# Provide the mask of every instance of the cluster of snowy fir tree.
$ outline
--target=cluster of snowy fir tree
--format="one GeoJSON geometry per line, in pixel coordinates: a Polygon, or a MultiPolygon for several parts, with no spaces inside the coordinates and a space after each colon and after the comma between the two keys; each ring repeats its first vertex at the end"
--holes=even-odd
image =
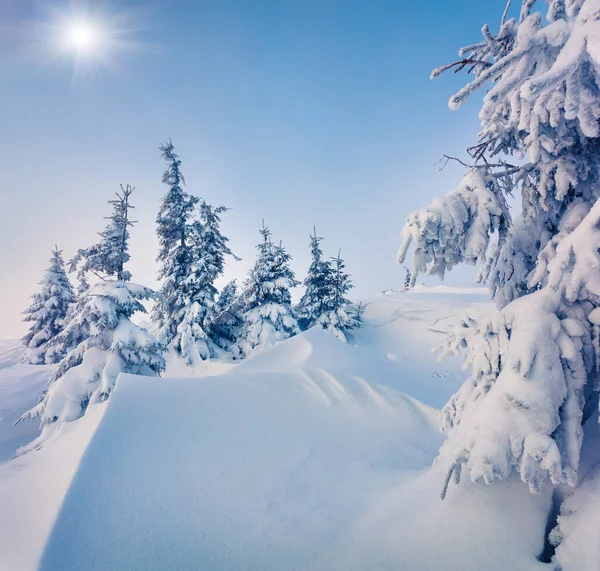
{"type": "MultiPolygon", "coordinates": [[[[545,482],[577,486],[582,443],[598,419],[598,392],[600,388],[600,32],[600,0],[548,0],[546,14],[533,10],[540,5],[532,0],[523,0],[515,17],[509,18],[512,6],[506,6],[497,34],[483,26],[483,40],[459,50],[459,60],[433,71],[432,78],[449,69],[468,71],[473,79],[450,99],[449,107],[456,110],[475,92],[485,89],[480,115],[482,127],[476,144],[469,149],[468,172],[458,187],[408,217],[398,258],[402,264],[412,241],[415,245],[413,281],[421,271],[440,276],[461,262],[480,266],[479,280],[488,285],[498,310],[487,317],[467,318],[453,327],[442,349],[446,355],[464,351],[471,376],[443,410],[443,423],[448,435],[438,458],[448,469],[444,495],[451,480],[459,481],[462,471],[474,481],[489,483],[516,471],[533,492],[539,492],[545,482]],[[519,207],[516,215],[508,206],[511,198],[519,207]]],[[[561,540],[561,530],[557,526],[548,539],[556,546],[561,540]]]]}
{"type": "Polygon", "coordinates": [[[185,191],[180,160],[170,140],[159,148],[167,166],[161,181],[168,187],[157,217],[159,277],[161,284],[159,293],[131,282],[131,274],[125,267],[129,259],[129,232],[134,223],[130,218],[132,187],[128,185],[110,201],[112,213],[96,244],[79,250],[68,264],[69,272],[77,272],[79,284],[76,295],[69,280],[61,250],[53,249],[50,265],[41,282],[41,291],[33,296],[33,302],[26,312],[25,321],[33,323],[23,341],[26,347],[24,359],[31,364],[56,364],[47,387],[36,406],[22,415],[21,420],[40,418],[42,435],[22,452],[40,447],[62,422],[75,420],[84,415],[89,405],[107,400],[120,373],[159,375],[165,368],[165,354],[170,351],[192,366],[208,359],[221,358],[241,359],[314,326],[321,326],[345,342],[350,331],[360,325],[360,311],[345,297],[353,285],[340,256],[325,261],[316,232],[311,238],[312,261],[304,284],[305,292],[298,305],[293,307],[290,290],[299,285],[290,266],[291,256],[281,244],[275,244],[263,222],[256,261],[242,287],[232,281],[219,292],[215,283],[223,276],[227,257],[239,260],[231,251],[227,239],[220,231],[221,217],[228,209],[222,206],[215,207],[185,191]],[[144,300],[155,300],[149,331],[131,321],[136,312],[145,313],[144,300]]]}

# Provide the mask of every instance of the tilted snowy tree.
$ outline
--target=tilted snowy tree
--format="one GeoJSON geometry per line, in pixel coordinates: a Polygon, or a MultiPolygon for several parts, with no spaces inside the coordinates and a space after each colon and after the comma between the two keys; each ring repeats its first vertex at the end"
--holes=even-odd
{"type": "Polygon", "coordinates": [[[184,320],[191,296],[189,290],[194,259],[191,243],[191,235],[194,230],[194,212],[199,199],[186,193],[182,187],[185,183],[181,170],[181,161],[176,153],[172,142],[169,141],[159,147],[163,158],[167,163],[167,170],[163,173],[162,182],[170,187],[162,202],[157,218],[157,232],[160,247],[157,260],[160,264],[158,276],[162,283],[159,300],[155,306],[152,317],[159,325],[160,339],[165,345],[170,343],[178,336],[178,329],[184,320]]]}
{"type": "Polygon", "coordinates": [[[242,323],[237,341],[233,349],[235,355],[241,359],[255,352],[262,350],[299,332],[297,321],[292,307],[290,289],[299,285],[289,264],[291,257],[283,247],[272,243],[269,229],[264,224],[260,232],[264,240],[258,245],[258,257],[245,285],[241,300],[241,315],[242,323]]]}
{"type": "Polygon", "coordinates": [[[448,437],[437,460],[447,466],[448,482],[466,469],[473,481],[504,479],[514,468],[533,492],[538,492],[545,480],[576,485],[584,423],[598,406],[600,351],[600,229],[600,85],[599,0],[550,0],[546,17],[533,11],[534,1],[523,0],[519,18],[508,19],[506,9],[496,36],[484,25],[482,42],[461,49],[459,61],[434,71],[433,77],[452,67],[467,68],[475,78],[449,100],[454,110],[481,87],[486,89],[480,116],[482,127],[477,145],[468,150],[474,164],[458,188],[408,217],[398,258],[402,263],[412,240],[416,243],[413,283],[420,271],[440,276],[460,262],[482,265],[480,279],[488,284],[499,311],[491,316],[466,319],[454,327],[442,350],[446,353],[465,351],[471,377],[442,411],[448,437]],[[520,192],[520,213],[511,221],[506,196],[520,192]]]}
{"type": "Polygon", "coordinates": [[[176,335],[171,344],[179,351],[187,364],[191,365],[215,355],[215,347],[219,346],[218,339],[219,334],[217,330],[210,327],[211,320],[215,317],[215,299],[218,292],[214,282],[223,274],[226,256],[233,256],[228,244],[228,239],[220,231],[220,214],[229,210],[222,206],[214,207],[202,201],[200,205],[200,220],[193,223],[189,239],[190,259],[189,274],[184,284],[188,304],[184,309],[182,322],[178,326],[176,335]]]}
{"type": "Polygon", "coordinates": [[[360,318],[346,295],[353,287],[350,276],[345,270],[345,263],[341,256],[341,250],[337,256],[332,258],[331,273],[327,290],[324,292],[325,296],[324,307],[328,307],[327,311],[323,312],[317,321],[322,328],[332,333],[343,342],[347,342],[348,334],[349,331],[360,325],[360,318]]]}
{"type": "Polygon", "coordinates": [[[296,308],[300,329],[305,330],[315,325],[322,315],[332,310],[331,304],[332,294],[331,289],[333,277],[333,270],[331,262],[323,259],[323,253],[320,243],[323,239],[316,234],[316,228],[314,228],[313,233],[310,237],[311,263],[306,277],[303,283],[304,292],[296,308]]]}
{"type": "Polygon", "coordinates": [[[67,276],[61,250],[55,247],[50,260],[50,265],[46,271],[40,283],[41,291],[32,296],[33,302],[24,312],[25,316],[24,321],[33,323],[28,332],[23,338],[23,342],[26,347],[24,360],[32,364],[56,363],[60,355],[53,353],[48,353],[48,345],[59,333],[62,329],[69,309],[75,301],[75,296],[70,282],[67,276]]]}
{"type": "Polygon", "coordinates": [[[79,251],[73,265],[80,264],[85,273],[91,272],[100,278],[98,283],[84,293],[81,301],[58,337],[62,337],[65,348],[77,343],[59,363],[37,405],[23,415],[21,419],[40,417],[42,434],[30,445],[22,449],[21,453],[37,448],[45,441],[59,423],[73,421],[84,415],[89,405],[108,399],[120,372],[153,376],[164,369],[161,345],[144,330],[131,322],[130,318],[138,311],[146,312],[140,301],[156,296],[149,288],[128,282],[131,274],[123,268],[128,258],[128,229],[132,224],[128,216],[130,206],[129,199],[133,188],[127,186],[112,203],[113,212],[98,244],[79,251]]]}

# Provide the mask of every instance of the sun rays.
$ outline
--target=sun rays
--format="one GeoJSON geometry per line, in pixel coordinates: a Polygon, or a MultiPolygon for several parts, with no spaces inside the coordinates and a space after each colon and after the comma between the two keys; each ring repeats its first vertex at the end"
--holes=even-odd
{"type": "Polygon", "coordinates": [[[143,10],[119,7],[116,3],[83,1],[66,3],[58,6],[54,3],[43,5],[38,20],[19,24],[17,40],[28,59],[38,67],[45,68],[71,68],[74,79],[121,71],[127,60],[132,55],[148,48],[148,44],[140,40],[140,33],[148,28],[147,24],[148,16],[143,10]]]}

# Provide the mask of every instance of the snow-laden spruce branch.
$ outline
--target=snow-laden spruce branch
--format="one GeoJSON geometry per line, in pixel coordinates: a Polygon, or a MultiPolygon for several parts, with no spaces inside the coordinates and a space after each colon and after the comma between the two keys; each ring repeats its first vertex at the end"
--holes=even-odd
{"type": "MultiPolygon", "coordinates": [[[[450,98],[450,109],[457,109],[476,91],[486,88],[480,115],[482,126],[477,143],[467,150],[473,162],[461,161],[468,172],[456,189],[434,200],[429,206],[410,214],[404,227],[398,258],[403,263],[411,245],[415,244],[413,282],[421,272],[441,277],[459,262],[480,265],[479,279],[488,285],[499,310],[490,315],[471,315],[452,327],[442,349],[443,354],[464,353],[471,376],[443,410],[443,424],[448,436],[437,460],[448,469],[444,490],[466,472],[475,481],[503,480],[515,469],[534,493],[540,490],[544,481],[576,485],[585,422],[598,407],[600,271],[600,152],[600,0],[549,0],[546,16],[534,11],[534,1],[524,0],[518,18],[509,18],[510,6],[505,9],[497,35],[484,26],[483,41],[461,49],[459,61],[434,71],[433,76],[456,67],[470,71],[474,79],[450,98]],[[509,212],[507,196],[520,195],[519,212],[509,212]]],[[[454,158],[447,154],[440,166],[454,158]]]]}

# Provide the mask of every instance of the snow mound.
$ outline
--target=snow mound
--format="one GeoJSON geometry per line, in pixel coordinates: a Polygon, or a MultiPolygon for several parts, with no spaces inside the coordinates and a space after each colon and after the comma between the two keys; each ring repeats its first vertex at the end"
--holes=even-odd
{"type": "Polygon", "coordinates": [[[322,371],[358,376],[368,382],[387,386],[409,395],[432,407],[441,408],[461,385],[465,378],[461,358],[451,358],[439,363],[432,351],[443,339],[443,333],[451,322],[467,311],[474,315],[490,310],[491,305],[487,299],[487,290],[480,288],[457,288],[445,287],[431,288],[417,287],[414,291],[379,295],[366,305],[365,327],[353,331],[353,339],[346,345],[318,326],[280,343],[265,351],[242,361],[236,370],[245,373],[267,372],[282,373],[299,370],[312,374],[322,371]]]}
{"type": "MultiPolygon", "coordinates": [[[[549,566],[539,563],[552,499],[552,487],[535,497],[514,477],[489,487],[466,482],[452,486],[445,502],[439,499],[444,474],[432,462],[443,438],[438,431],[437,411],[466,378],[459,357],[439,364],[430,350],[444,339],[440,333],[464,311],[473,316],[490,310],[483,289],[431,288],[376,296],[367,306],[364,325],[347,345],[317,327],[241,362],[209,362],[189,370],[169,358],[169,374],[196,377],[179,379],[120,376],[114,393],[106,404],[94,405],[82,419],[64,426],[62,434],[39,451],[0,465],[0,528],[0,569],[14,571],[127,570],[162,571],[231,570],[380,571],[476,571],[542,571],[549,566]]],[[[27,386],[27,374],[40,374],[35,390],[41,389],[49,369],[18,364],[19,350],[15,343],[11,349],[0,344],[0,402],[12,385],[1,380],[10,377],[27,386]]],[[[586,570],[573,555],[579,542],[592,540],[577,519],[563,513],[559,519],[564,538],[557,551],[565,570],[586,570]]],[[[592,520],[597,510],[573,496],[573,512],[592,520]]],[[[590,476],[586,496],[597,495],[597,480],[590,476]]],[[[36,398],[38,392],[23,390],[24,400],[36,398]]],[[[0,439],[13,431],[0,423],[0,439]]]]}
{"type": "Polygon", "coordinates": [[[39,568],[45,571],[93,570],[294,569],[317,565],[329,549],[364,514],[370,500],[413,472],[429,466],[441,441],[434,411],[411,398],[347,375],[294,373],[282,374],[247,374],[239,373],[203,379],[160,379],[121,375],[102,421],[87,450],[62,507],[39,568]]]}
{"type": "MultiPolygon", "coordinates": [[[[551,487],[539,495],[532,495],[516,475],[490,486],[466,481],[455,487],[443,502],[438,495],[444,475],[435,465],[427,471],[400,483],[373,500],[368,510],[356,525],[337,543],[331,548],[319,570],[368,571],[546,571],[553,569],[538,560],[544,549],[544,535],[551,502],[551,487]]],[[[565,567],[565,571],[592,571],[595,567],[565,567]]]]}

